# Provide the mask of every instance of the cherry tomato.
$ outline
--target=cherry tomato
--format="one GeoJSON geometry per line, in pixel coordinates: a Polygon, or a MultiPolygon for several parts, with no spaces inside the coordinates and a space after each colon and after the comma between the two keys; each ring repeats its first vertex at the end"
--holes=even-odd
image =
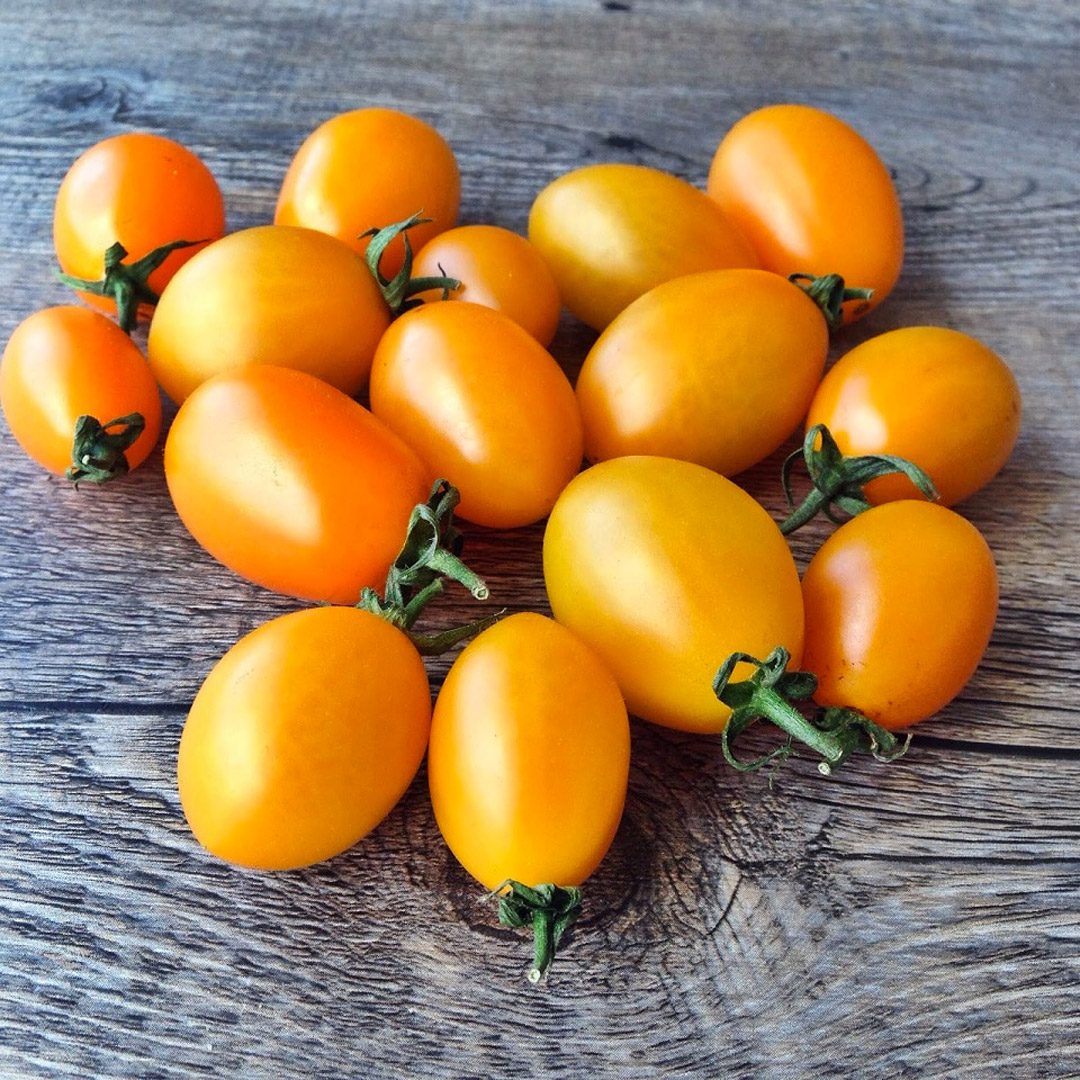
{"type": "Polygon", "coordinates": [[[829,113],[805,105],[783,104],[759,109],[738,121],[721,142],[712,161],[707,192],[744,231],[765,268],[780,274],[841,275],[849,286],[873,288],[871,300],[846,303],[844,309],[845,321],[852,321],[882,302],[896,284],[903,258],[903,223],[899,201],[888,171],[870,145],[847,124],[829,113]]]}
{"type": "Polygon", "coordinates": [[[635,454],[658,455],[696,462],[728,476],[743,470],[773,452],[800,423],[820,378],[828,349],[828,329],[820,309],[800,288],[766,271],[735,269],[695,274],[662,284],[636,300],[607,327],[586,357],[576,388],[584,426],[586,456],[594,461],[635,454]]]}
{"type": "MultiPolygon", "coordinates": [[[[554,278],[539,252],[528,240],[508,230],[493,225],[470,225],[451,229],[432,239],[417,253],[413,267],[413,277],[447,276],[462,281],[462,287],[449,297],[482,305],[502,312],[528,332],[544,347],[549,344],[557,328],[561,304],[554,278]]],[[[441,293],[417,293],[421,298],[435,300],[441,293]]]]}
{"type": "MultiPolygon", "coordinates": [[[[714,696],[711,683],[721,663],[735,651],[763,657],[779,644],[788,649],[796,666],[802,651],[803,609],[797,571],[791,554],[775,523],[756,501],[730,481],[699,465],[657,457],[621,457],[589,468],[570,483],[551,512],[543,542],[544,581],[555,618],[589,644],[613,672],[631,712],[658,725],[712,734],[723,730],[731,711],[714,696]]],[[[752,668],[740,664],[735,679],[748,677],[752,668]]]]}
{"type": "MultiPolygon", "coordinates": [[[[1021,414],[1020,392],[1010,369],[994,352],[966,334],[939,327],[907,327],[871,338],[844,355],[827,373],[811,403],[806,425],[826,424],[842,452],[849,455],[888,454],[910,459],[929,474],[946,506],[960,502],[988,483],[1002,469],[1018,437],[1021,414]]],[[[866,488],[867,499],[876,503],[917,497],[917,490],[908,478],[895,474],[872,481],[866,488]]]]}
{"type": "Polygon", "coordinates": [[[265,869],[292,869],[332,857],[354,845],[387,815],[413,780],[426,748],[431,716],[430,692],[423,662],[406,635],[380,617],[354,608],[328,607],[293,612],[270,621],[242,638],[214,667],[194,701],[180,741],[177,784],[184,813],[197,840],[212,853],[233,863],[265,869]]]}
{"type": "Polygon", "coordinates": [[[466,870],[491,890],[510,877],[531,886],[542,884],[578,885],[593,872],[610,846],[621,818],[627,785],[630,743],[627,713],[614,678],[592,651],[567,629],[536,613],[521,613],[508,617],[475,638],[455,661],[440,692],[433,717],[428,762],[428,777],[434,813],[444,839],[466,870]]]}
{"type": "MultiPolygon", "coordinates": [[[[456,223],[460,198],[460,176],[454,152],[436,130],[416,117],[390,109],[368,108],[340,114],[323,123],[303,143],[288,168],[277,202],[275,224],[306,226],[334,236],[363,254],[368,243],[360,235],[373,227],[387,226],[421,210],[430,223],[415,227],[409,234],[414,249],[456,223]]],[[[386,250],[381,269],[391,278],[403,266],[404,244],[398,239],[386,250]]]]}
{"type": "Polygon", "coordinates": [[[314,230],[279,226],[262,226],[236,232],[205,249],[185,266],[162,296],[151,324],[148,346],[150,364],[162,387],[179,403],[208,377],[252,363],[269,364],[310,372],[351,396],[359,391],[367,379],[376,346],[391,318],[377,284],[365,264],[345,245],[314,230]]]}
{"type": "Polygon", "coordinates": [[[856,709],[887,729],[896,730],[930,717],[960,692],[974,672],[989,642],[997,612],[998,588],[993,556],[978,530],[958,514],[939,505],[911,500],[874,507],[845,523],[825,541],[806,570],[803,581],[807,638],[802,667],[818,675],[817,701],[856,709]]]}
{"type": "Polygon", "coordinates": [[[43,309],[20,323],[6,346],[0,366],[0,402],[12,433],[29,456],[50,471],[61,475],[73,465],[73,442],[79,417],[89,415],[104,425],[137,412],[146,425],[131,446],[122,452],[127,463],[118,472],[138,467],[157,443],[161,424],[161,403],[158,387],[138,347],[106,316],[82,307],[67,305],[43,309]]]}
{"type": "Polygon", "coordinates": [[[460,492],[459,516],[474,523],[505,529],[542,519],[582,462],[581,426],[573,391],[559,365],[527,332],[501,313],[475,304],[437,302],[416,308],[395,321],[380,343],[372,370],[370,391],[372,411],[417,451],[434,475],[447,478],[460,492]]]}
{"type": "Polygon", "coordinates": [[[637,297],[663,282],[695,272],[730,267],[757,267],[758,259],[736,225],[726,217],[706,195],[682,179],[648,167],[624,164],[598,164],[575,170],[556,179],[537,196],[529,215],[528,235],[550,267],[565,305],[593,329],[601,330],[637,297]]]}
{"type": "MultiPolygon", "coordinates": [[[[212,241],[224,235],[224,205],[220,190],[210,171],[196,155],[172,140],[154,134],[135,132],[109,137],[86,150],[70,168],[60,186],[55,205],[53,231],[57,257],[64,273],[90,281],[102,278],[104,252],[117,241],[123,245],[131,262],[166,244],[177,240],[212,241]]],[[[174,251],[148,279],[149,288],[159,294],[179,269],[201,248],[194,246],[174,251]]],[[[106,310],[115,310],[114,301],[84,292],[79,295],[106,310]]]]}
{"type": "Polygon", "coordinates": [[[427,498],[433,479],[413,452],[398,437],[360,405],[326,383],[306,373],[265,365],[250,365],[203,383],[178,411],[165,444],[165,474],[177,512],[196,540],[221,562],[243,576],[269,588],[308,599],[355,604],[363,586],[381,587],[389,565],[399,551],[412,508],[427,498]]]}

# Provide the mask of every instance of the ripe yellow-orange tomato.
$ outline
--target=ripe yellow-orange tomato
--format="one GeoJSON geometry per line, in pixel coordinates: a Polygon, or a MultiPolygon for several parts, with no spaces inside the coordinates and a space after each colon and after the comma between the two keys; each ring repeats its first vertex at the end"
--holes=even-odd
{"type": "MultiPolygon", "coordinates": [[[[735,651],[763,657],[780,644],[790,652],[794,668],[802,655],[803,609],[797,570],[785,540],[765,510],[736,484],[699,465],[664,458],[643,456],[612,459],[584,471],[569,484],[551,512],[543,541],[544,578],[554,617],[592,647],[613,673],[632,713],[663,726],[704,733],[722,732],[731,711],[715,697],[711,684],[719,666],[735,651]]],[[[735,681],[754,673],[747,664],[736,667],[735,681]]]]}
{"type": "MultiPolygon", "coordinates": [[[[558,290],[550,270],[537,249],[526,239],[506,229],[490,225],[470,225],[455,228],[442,233],[430,241],[417,253],[413,267],[413,278],[447,276],[462,282],[461,288],[452,292],[450,297],[492,308],[505,314],[546,347],[554,336],[558,323],[561,305],[558,290]]],[[[416,294],[422,299],[433,300],[442,295],[438,292],[416,294]]]]}
{"type": "MultiPolygon", "coordinates": [[[[367,230],[392,224],[421,211],[431,222],[414,227],[409,234],[414,250],[457,221],[460,197],[460,175],[452,149],[433,127],[411,115],[385,108],[367,108],[341,114],[324,122],[304,141],[287,170],[276,206],[275,224],[305,226],[334,236],[363,254],[369,240],[359,238],[367,230]]],[[[387,249],[380,268],[390,278],[403,266],[404,244],[397,238],[387,249]]]]}
{"type": "Polygon", "coordinates": [[[427,743],[431,715],[430,692],[423,662],[408,637],[381,617],[353,608],[329,607],[294,612],[272,620],[245,636],[216,664],[197,695],[186,722],[179,746],[178,785],[183,810],[198,841],[214,854],[233,863],[264,869],[290,869],[321,861],[348,849],[376,826],[400,799],[417,771],[427,743]]]}
{"type": "MultiPolygon", "coordinates": [[[[223,236],[225,225],[223,197],[208,167],[192,152],[171,139],[149,133],[131,132],[107,138],[85,151],[70,168],[59,189],[54,210],[53,232],[57,258],[64,273],[92,281],[102,278],[104,252],[118,241],[128,251],[126,262],[133,262],[155,249],[177,240],[212,241],[223,236]]],[[[199,245],[173,251],[148,278],[148,286],[159,295],[177,271],[200,250],[199,245]]],[[[106,310],[115,310],[114,301],[83,292],[84,299],[106,310]]]]}
{"type": "Polygon", "coordinates": [[[610,846],[623,811],[628,775],[630,743],[627,713],[615,680],[594,653],[567,629],[538,614],[520,612],[487,629],[466,647],[450,670],[435,705],[428,759],[428,777],[435,818],[449,847],[468,872],[491,890],[508,878],[530,885],[577,886],[593,872],[610,846]]]}
{"type": "Polygon", "coordinates": [[[460,491],[459,515],[467,521],[498,528],[511,528],[535,522],[547,514],[561,490],[580,467],[582,454],[581,424],[572,387],[556,361],[527,332],[503,314],[475,304],[436,302],[414,309],[395,321],[380,342],[372,369],[370,391],[372,411],[416,451],[434,475],[444,477],[460,491]]]}
{"type": "MultiPolygon", "coordinates": [[[[959,503],[989,482],[1002,469],[1018,438],[1021,416],[1020,392],[1013,374],[999,356],[971,336],[941,327],[906,327],[871,338],[842,357],[828,372],[811,402],[806,425],[826,424],[842,452],[849,455],[888,454],[909,459],[929,474],[945,506],[959,503]]],[[[875,503],[918,497],[917,489],[904,475],[896,474],[873,480],[865,489],[868,500],[875,503]]]]}
{"type": "Polygon", "coordinates": [[[199,384],[216,374],[254,363],[288,367],[311,373],[350,395],[357,393],[366,382],[376,345],[390,321],[389,311],[371,272],[352,250],[331,237],[309,229],[263,225],[233,233],[201,251],[175,276],[156,307],[148,339],[149,362],[159,382],[172,399],[181,403],[199,384]]]}
{"type": "Polygon", "coordinates": [[[53,473],[63,475],[73,463],[73,441],[80,416],[92,416],[103,425],[136,412],[142,416],[145,429],[124,453],[128,470],[137,467],[157,444],[161,423],[161,402],[158,388],[142,355],[133,341],[106,316],[82,307],[67,305],[41,309],[18,325],[6,347],[0,365],[0,403],[12,433],[29,456],[53,473]]]}
{"type": "Polygon", "coordinates": [[[802,581],[807,628],[803,667],[819,677],[815,698],[820,704],[852,707],[887,729],[896,730],[929,718],[957,695],[971,678],[988,644],[996,618],[998,587],[993,556],[978,530],[955,512],[934,503],[904,500],[876,506],[845,523],[828,538],[811,561],[802,581]]]}
{"type": "Polygon", "coordinates": [[[903,221],[899,200],[888,171],[872,148],[854,129],[832,114],[805,105],[781,104],[759,109],[738,121],[720,143],[711,165],[707,191],[730,218],[740,226],[757,253],[764,268],[780,274],[841,275],[848,286],[874,289],[870,301],[850,301],[843,306],[847,323],[881,303],[896,284],[904,255],[903,221]]]}
{"type": "Polygon", "coordinates": [[[665,281],[700,271],[732,267],[757,267],[760,262],[737,226],[705,194],[678,177],[644,166],[612,163],[587,166],[559,177],[539,193],[529,213],[528,236],[550,267],[565,305],[588,325],[600,331],[637,297],[665,281]]]}
{"type": "Polygon", "coordinates": [[[264,365],[251,365],[204,382],[183,404],[174,419],[165,446],[165,475],[177,513],[197,541],[218,560],[251,581],[290,595],[345,604],[356,603],[364,586],[382,588],[389,565],[400,549],[412,508],[427,499],[433,479],[410,448],[359,404],[321,380],[302,372],[264,365]]]}
{"type": "Polygon", "coordinates": [[[594,462],[634,454],[656,455],[696,462],[728,476],[741,471],[773,452],[801,422],[820,379],[828,349],[828,329],[821,311],[802,289],[767,271],[736,269],[695,274],[660,285],[631,304],[603,332],[584,361],[576,389],[584,427],[586,456],[594,462]]]}

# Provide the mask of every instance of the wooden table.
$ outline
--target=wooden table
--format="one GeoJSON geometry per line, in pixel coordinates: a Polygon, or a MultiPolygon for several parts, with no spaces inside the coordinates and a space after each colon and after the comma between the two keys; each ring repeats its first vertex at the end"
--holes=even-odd
{"type": "MultiPolygon", "coordinates": [[[[242,582],[204,555],[171,512],[159,454],[123,483],[75,492],[30,464],[3,430],[0,679],[0,1072],[5,1076],[525,1077],[1080,1076],[1080,947],[1077,554],[1078,280],[1077,13],[1067,0],[1037,3],[615,2],[322,3],[282,0],[115,6],[58,1],[0,5],[0,331],[65,294],[50,281],[52,197],[69,161],[98,138],[135,128],[167,133],[199,151],[223,183],[232,228],[268,221],[285,164],[306,133],[332,113],[373,103],[418,112],[449,137],[463,166],[463,218],[522,229],[532,196],[557,173],[598,160],[646,162],[702,182],[717,139],[745,111],[775,100],[806,101],[836,111],[867,135],[896,174],[909,236],[905,273],[892,300],[837,342],[836,352],[893,326],[934,322],[974,332],[1013,364],[1025,395],[1025,431],[1006,472],[962,509],[986,533],[1001,567],[1001,618],[985,661],[963,696],[919,732],[908,758],[890,767],[858,761],[826,780],[805,760],[767,781],[727,770],[716,742],[636,724],[627,816],[608,859],[588,887],[588,909],[546,985],[526,984],[527,944],[495,926],[491,909],[439,840],[421,776],[387,822],[351,852],[307,871],[269,875],[236,870],[207,856],[188,834],[173,785],[177,739],[190,701],[212,663],[245,631],[297,605],[242,582]]],[[[470,558],[509,608],[543,608],[539,527],[512,534],[469,533],[470,558]]],[[[567,317],[553,350],[573,374],[591,338],[567,317]]],[[[746,485],[778,512],[777,457],[751,473],[746,485]]],[[[803,561],[827,532],[820,526],[796,540],[803,561]]],[[[430,666],[436,687],[447,661],[430,666]]]]}

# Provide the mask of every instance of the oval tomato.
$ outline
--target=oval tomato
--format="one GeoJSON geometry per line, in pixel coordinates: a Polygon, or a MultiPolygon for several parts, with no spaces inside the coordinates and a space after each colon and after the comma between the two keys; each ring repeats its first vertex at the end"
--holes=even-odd
{"type": "Polygon", "coordinates": [[[874,507],[845,523],[825,541],[807,568],[803,581],[807,637],[802,666],[818,677],[817,702],[856,709],[886,729],[896,730],[930,717],[958,694],[973,674],[989,642],[996,616],[998,589],[993,557],[979,530],[957,514],[939,505],[911,500],[874,507]]]}
{"type": "Polygon", "coordinates": [[[430,691],[422,659],[405,634],[378,616],[357,609],[327,607],[294,612],[272,620],[244,637],[216,664],[197,695],[186,722],[179,747],[178,786],[184,813],[197,840],[216,856],[241,865],[266,869],[291,869],[327,859],[351,847],[385,817],[407,789],[423,757],[431,722],[430,691]]]}
{"type": "Polygon", "coordinates": [[[564,886],[578,885],[593,872],[610,846],[621,818],[627,785],[630,743],[627,713],[615,680],[594,653],[567,629],[536,613],[520,613],[506,618],[476,637],[455,661],[438,696],[433,717],[428,762],[428,778],[435,817],[446,842],[466,870],[491,890],[509,878],[533,886],[548,883],[564,886]]]}
{"type": "MultiPolygon", "coordinates": [[[[92,146],[77,159],[63,179],[55,203],[53,229],[56,254],[62,270],[73,277],[95,281],[103,276],[105,251],[118,241],[128,252],[127,262],[133,262],[157,248],[177,240],[211,241],[223,236],[225,225],[223,197],[211,172],[195,154],[170,139],[149,133],[133,132],[110,137],[92,146]]],[[[148,278],[148,287],[159,294],[177,271],[200,249],[198,245],[173,251],[148,278]]],[[[114,301],[82,291],[84,299],[107,310],[115,310],[114,301]]]]}
{"type": "MultiPolygon", "coordinates": [[[[825,423],[844,455],[889,454],[909,459],[928,473],[946,506],[960,502],[988,483],[1002,469],[1018,437],[1021,414],[1020,391],[1008,366],[990,349],[963,333],[939,327],[906,327],[871,338],[842,357],[825,376],[810,405],[806,428],[825,423]]],[[[868,500],[875,503],[918,497],[913,483],[901,474],[874,479],[865,489],[868,500]]]]}
{"type": "Polygon", "coordinates": [[[549,265],[565,305],[588,325],[600,331],[637,297],[665,281],[700,271],[731,267],[757,267],[758,259],[736,225],[724,215],[706,195],[682,179],[649,167],[625,164],[598,164],[575,170],[556,179],[537,196],[529,215],[528,236],[549,265]]]}
{"type": "Polygon", "coordinates": [[[845,321],[849,322],[881,303],[896,284],[903,258],[903,220],[899,201],[889,173],[871,146],[847,124],[827,112],[803,105],[783,104],[759,109],[738,121],[719,144],[710,169],[707,192],[746,235],[765,268],[779,274],[841,275],[849,286],[874,289],[870,300],[844,304],[845,321]]]}
{"type": "Polygon", "coordinates": [[[696,462],[726,475],[735,474],[767,456],[799,425],[821,376],[828,349],[828,329],[820,309],[800,288],[767,271],[735,269],[696,274],[660,285],[635,301],[606,328],[585,359],[576,388],[584,427],[586,456],[594,461],[635,454],[658,455],[696,462]]]}
{"type": "Polygon", "coordinates": [[[433,479],[413,452],[391,431],[355,401],[310,374],[266,365],[252,365],[207,381],[186,400],[175,417],[165,446],[165,474],[179,516],[197,541],[225,565],[254,582],[291,595],[337,603],[356,603],[363,586],[381,587],[388,568],[400,548],[411,510],[427,498],[433,479]]]}
{"type": "Polygon", "coordinates": [[[139,466],[157,443],[161,424],[161,402],[157,385],[138,347],[108,317],[82,307],[67,305],[43,309],[23,321],[11,336],[0,363],[0,404],[14,436],[29,456],[50,471],[62,475],[71,468],[71,479],[104,480],[139,466]],[[79,417],[90,416],[103,425],[138,413],[144,424],[140,435],[125,449],[109,452],[108,441],[103,448],[88,444],[73,450],[79,417]]]}
{"type": "Polygon", "coordinates": [[[560,491],[580,467],[582,449],[580,420],[572,388],[558,364],[528,333],[501,313],[475,304],[438,302],[414,309],[395,321],[379,344],[372,370],[370,390],[372,411],[416,450],[432,472],[449,480],[460,492],[459,516],[476,524],[509,529],[538,520],[549,511],[560,491]]]}
{"type": "MultiPolygon", "coordinates": [[[[414,116],[385,108],[368,108],[340,114],[324,122],[304,142],[288,167],[278,199],[274,219],[276,224],[305,226],[334,236],[363,254],[369,242],[360,236],[369,229],[391,225],[421,210],[429,222],[415,227],[408,235],[415,248],[456,223],[460,198],[460,178],[456,159],[450,146],[434,128],[414,116]]],[[[404,243],[397,239],[387,250],[380,268],[392,278],[403,265],[404,243]]]]}
{"type": "MultiPolygon", "coordinates": [[[[613,459],[586,470],[570,483],[551,512],[543,542],[544,579],[554,616],[591,646],[614,674],[632,713],[658,724],[690,731],[717,733],[725,726],[731,711],[715,697],[711,686],[718,667],[735,651],[762,657],[781,644],[797,662],[802,652],[803,610],[797,571],[788,546],[764,508],[733,483],[700,465],[643,455],[613,459]]],[[[751,674],[747,665],[740,665],[737,678],[751,674]]]]}
{"type": "Polygon", "coordinates": [[[182,402],[200,383],[216,374],[254,363],[288,367],[311,373],[352,396],[365,384],[377,343],[391,320],[387,306],[370,271],[349,247],[314,230],[276,226],[261,226],[234,233],[203,250],[179,272],[157,305],[148,339],[149,363],[162,386],[175,401],[182,402]]]}
{"type": "MultiPolygon", "coordinates": [[[[417,253],[413,266],[413,277],[447,276],[461,282],[461,288],[451,293],[450,298],[474,303],[500,311],[519,325],[545,347],[549,344],[557,329],[561,304],[554,278],[538,250],[526,239],[506,229],[490,225],[470,225],[451,229],[432,239],[417,253]]],[[[422,299],[434,300],[442,294],[436,292],[416,294],[422,299]]]]}

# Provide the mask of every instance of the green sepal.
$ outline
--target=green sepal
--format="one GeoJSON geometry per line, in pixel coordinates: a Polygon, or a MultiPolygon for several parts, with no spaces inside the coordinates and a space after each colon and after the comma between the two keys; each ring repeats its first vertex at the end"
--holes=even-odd
{"type": "Polygon", "coordinates": [[[129,473],[129,463],[125,452],[133,445],[145,429],[144,416],[136,412],[109,421],[103,424],[91,415],[81,415],[76,421],[72,450],[72,465],[65,471],[65,477],[77,486],[81,482],[103,483],[129,473]]]}
{"type": "Polygon", "coordinates": [[[549,883],[529,887],[512,879],[506,879],[491,894],[499,899],[498,911],[500,924],[515,929],[530,927],[533,933],[534,945],[533,965],[527,976],[530,982],[536,983],[545,975],[555,956],[556,950],[567,929],[575,922],[581,912],[582,894],[580,888],[559,886],[549,883]]]}
{"type": "Polygon", "coordinates": [[[837,273],[819,276],[803,273],[793,273],[788,276],[788,280],[802,290],[817,304],[825,318],[830,331],[838,330],[843,324],[843,303],[859,299],[864,302],[859,311],[864,310],[874,291],[870,288],[847,287],[843,278],[837,273]]]}
{"type": "Polygon", "coordinates": [[[414,255],[408,231],[419,225],[429,223],[434,219],[424,218],[421,210],[402,221],[383,227],[374,227],[360,234],[359,239],[371,237],[365,253],[365,260],[380,289],[393,318],[423,303],[416,294],[437,289],[442,291],[442,299],[446,300],[451,292],[462,287],[459,280],[445,276],[428,276],[412,279],[414,255]],[[402,267],[393,278],[387,278],[380,269],[382,257],[390,244],[399,236],[403,239],[405,251],[402,267]]]}

